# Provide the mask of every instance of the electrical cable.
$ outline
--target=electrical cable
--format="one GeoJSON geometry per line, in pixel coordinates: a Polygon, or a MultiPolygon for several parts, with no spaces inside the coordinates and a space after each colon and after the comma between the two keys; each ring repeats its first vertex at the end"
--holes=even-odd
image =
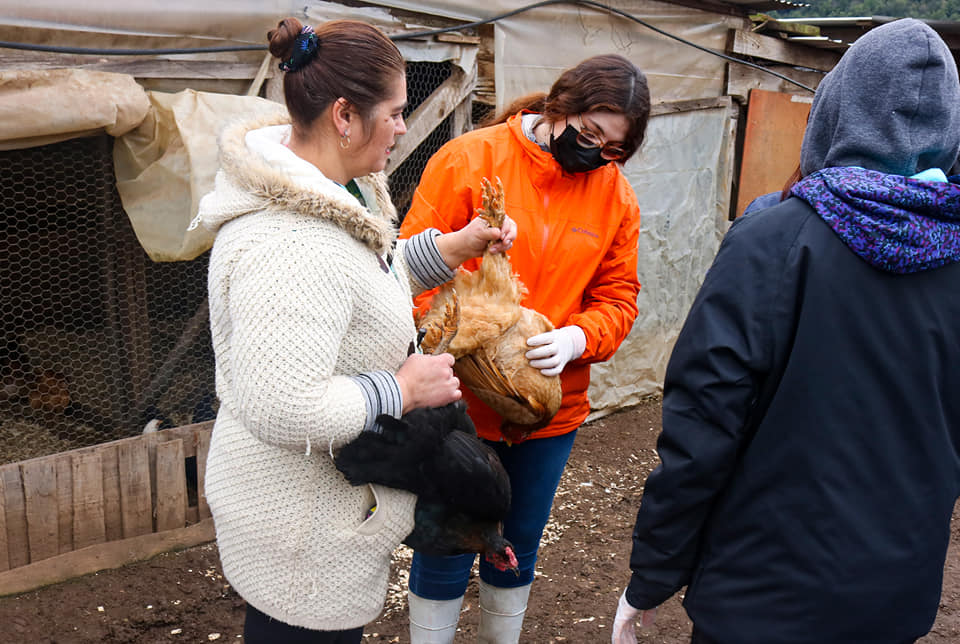
{"type": "MultiPolygon", "coordinates": [[[[390,35],[391,39],[396,41],[422,38],[476,27],[496,22],[531,10],[553,5],[565,4],[590,7],[616,15],[641,25],[659,34],[730,62],[744,65],[772,75],[813,93],[815,89],[761,65],[737,58],[700,45],[661,29],[627,12],[593,0],[542,0],[483,20],[461,24],[456,26],[390,35]]],[[[242,45],[200,48],[152,49],[99,49],[37,45],[4,41],[0,41],[0,48],[28,50],[81,55],[162,55],[267,50],[266,45],[242,45]]]]}

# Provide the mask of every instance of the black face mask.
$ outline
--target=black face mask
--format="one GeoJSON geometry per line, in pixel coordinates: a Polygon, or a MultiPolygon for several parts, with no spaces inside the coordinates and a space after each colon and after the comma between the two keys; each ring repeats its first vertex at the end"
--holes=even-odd
{"type": "Polygon", "coordinates": [[[550,141],[550,150],[554,158],[566,172],[573,173],[589,172],[605,165],[611,161],[601,157],[601,148],[585,148],[577,142],[578,131],[572,125],[568,124],[560,136],[555,138],[551,132],[550,141]]]}

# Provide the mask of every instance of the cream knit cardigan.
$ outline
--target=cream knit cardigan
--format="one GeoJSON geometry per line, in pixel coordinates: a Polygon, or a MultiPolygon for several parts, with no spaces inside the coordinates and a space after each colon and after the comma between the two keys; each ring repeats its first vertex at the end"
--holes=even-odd
{"type": "Polygon", "coordinates": [[[394,254],[392,272],[380,266],[395,237],[394,211],[383,174],[360,180],[370,211],[344,190],[321,176],[317,186],[307,186],[248,147],[247,132],[282,122],[282,118],[229,126],[221,136],[221,166],[214,191],[202,200],[199,218],[207,228],[218,231],[210,259],[208,283],[212,337],[216,358],[216,385],[221,404],[212,435],[206,474],[206,495],[214,517],[221,560],[226,578],[246,601],[264,613],[289,624],[323,630],[353,629],[377,618],[386,596],[391,554],[412,529],[415,495],[379,486],[352,487],[335,468],[331,452],[360,434],[366,422],[365,397],[351,375],[378,370],[397,371],[417,334],[411,314],[411,291],[424,288],[409,276],[400,247],[394,254]]]}

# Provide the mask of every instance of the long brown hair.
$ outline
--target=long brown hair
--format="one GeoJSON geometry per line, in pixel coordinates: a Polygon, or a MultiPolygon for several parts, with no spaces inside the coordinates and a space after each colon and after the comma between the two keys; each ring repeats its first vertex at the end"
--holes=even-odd
{"type": "MultiPolygon", "coordinates": [[[[355,108],[365,123],[369,123],[376,105],[387,98],[397,75],[405,72],[405,62],[396,45],[376,28],[363,22],[348,20],[335,20],[316,26],[315,31],[319,44],[316,56],[302,68],[284,73],[284,97],[295,129],[303,136],[317,117],[338,98],[344,98],[355,108]]],[[[296,17],[288,17],[278,23],[277,27],[267,33],[270,53],[281,60],[289,60],[297,39],[304,27],[296,17]]]]}
{"type": "Polygon", "coordinates": [[[506,121],[509,117],[524,109],[541,113],[551,121],[556,122],[573,115],[595,110],[625,115],[629,124],[628,132],[623,144],[625,152],[624,161],[634,154],[642,143],[649,118],[650,98],[646,77],[642,71],[623,56],[610,54],[591,57],[562,73],[555,82],[548,93],[533,93],[514,100],[497,115],[480,125],[492,125],[506,121]]]}

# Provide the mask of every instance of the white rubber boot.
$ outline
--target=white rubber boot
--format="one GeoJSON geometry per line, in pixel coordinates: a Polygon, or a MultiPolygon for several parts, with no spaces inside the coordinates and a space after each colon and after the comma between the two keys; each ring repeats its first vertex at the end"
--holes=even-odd
{"type": "Polygon", "coordinates": [[[453,644],[457,628],[463,596],[450,600],[432,600],[423,598],[411,592],[408,592],[409,615],[411,644],[453,644]]]}
{"type": "Polygon", "coordinates": [[[478,632],[478,644],[517,644],[521,633],[524,616],[531,587],[530,584],[514,588],[506,588],[489,585],[480,579],[479,590],[480,621],[478,632]]]}

